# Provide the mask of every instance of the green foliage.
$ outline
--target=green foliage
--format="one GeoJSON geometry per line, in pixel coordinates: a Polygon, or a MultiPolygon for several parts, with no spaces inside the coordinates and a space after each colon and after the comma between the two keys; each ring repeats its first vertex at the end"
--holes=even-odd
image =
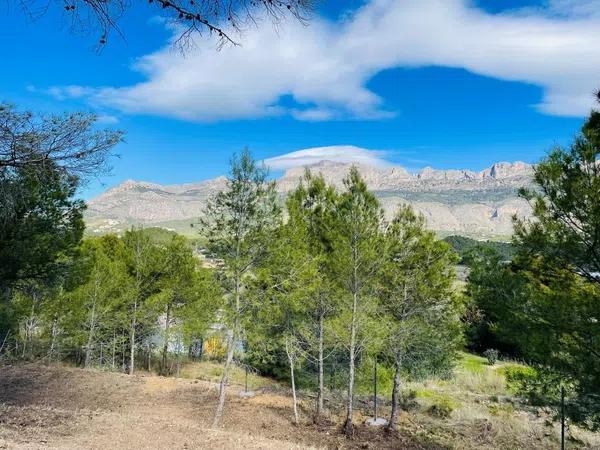
{"type": "Polygon", "coordinates": [[[514,412],[514,408],[512,404],[508,403],[502,404],[495,403],[488,405],[489,412],[494,416],[511,416],[514,412]]]}
{"type": "Polygon", "coordinates": [[[157,256],[160,271],[157,275],[157,283],[158,291],[148,299],[149,308],[163,317],[164,325],[162,332],[162,344],[161,372],[167,373],[167,362],[169,347],[179,349],[193,345],[195,341],[202,338],[206,333],[219,305],[220,291],[212,272],[207,269],[199,267],[199,263],[193,252],[188,240],[178,235],[173,235],[164,245],[160,247],[157,256]]]}
{"type": "Polygon", "coordinates": [[[10,287],[15,287],[18,283],[33,280],[52,282],[63,273],[69,260],[73,255],[82,236],[84,227],[82,214],[85,207],[82,201],[73,199],[78,185],[77,178],[67,174],[55,165],[49,163],[47,167],[41,168],[27,166],[11,170],[0,166],[0,192],[11,197],[11,204],[3,204],[0,210],[0,290],[4,291],[10,287]]]}
{"type": "Polygon", "coordinates": [[[123,133],[106,130],[94,130],[96,116],[80,113],[67,114],[60,116],[40,116],[27,112],[21,112],[7,104],[0,104],[0,301],[6,301],[10,295],[9,289],[18,289],[23,285],[40,282],[48,285],[59,282],[64,275],[81,239],[83,232],[82,214],[85,207],[83,201],[75,199],[80,178],[100,172],[104,169],[111,150],[121,139],[123,133]]]}
{"type": "Polygon", "coordinates": [[[212,272],[201,267],[186,239],[174,235],[167,244],[152,243],[142,230],[131,230],[122,238],[112,235],[84,240],[58,287],[50,289],[38,284],[31,284],[14,293],[4,310],[10,312],[15,329],[13,336],[20,355],[30,357],[46,357],[52,360],[64,358],[86,366],[109,366],[115,369],[131,356],[131,338],[133,331],[134,355],[145,349],[146,353],[154,347],[157,338],[161,338],[165,349],[170,342],[170,352],[178,347],[189,347],[203,338],[213,320],[221,295],[212,272]],[[170,314],[164,314],[168,306],[170,314]],[[164,326],[158,326],[161,318],[164,326]]]}
{"type": "Polygon", "coordinates": [[[529,366],[513,365],[509,365],[502,368],[503,373],[505,377],[508,389],[515,393],[519,393],[522,394],[528,392],[540,391],[539,381],[540,377],[537,370],[529,366]]]}
{"type": "Polygon", "coordinates": [[[414,378],[424,378],[431,375],[447,376],[451,371],[462,343],[460,316],[462,312],[460,300],[454,293],[453,285],[455,278],[454,266],[457,257],[448,244],[438,240],[433,233],[425,229],[425,221],[423,217],[414,213],[410,207],[402,206],[388,227],[385,237],[386,241],[385,264],[381,274],[380,288],[381,296],[381,309],[386,319],[387,340],[385,347],[388,355],[400,371],[404,371],[414,378]]]}
{"type": "Polygon", "coordinates": [[[143,228],[140,230],[143,234],[147,236],[150,241],[155,244],[164,245],[168,245],[175,238],[182,237],[175,232],[168,230],[164,228],[156,227],[150,227],[148,228],[143,228]]]}
{"type": "Polygon", "coordinates": [[[247,286],[251,281],[251,270],[265,257],[269,234],[280,223],[280,211],[273,182],[267,180],[267,169],[263,166],[259,166],[248,151],[244,150],[239,157],[235,156],[231,162],[231,170],[225,191],[220,192],[209,202],[205,217],[201,218],[201,232],[207,240],[207,247],[211,254],[221,262],[218,268],[217,277],[226,295],[225,299],[230,303],[223,308],[224,318],[230,327],[237,328],[240,324],[244,311],[248,309],[250,300],[246,295],[247,286]]]}
{"type": "MultiPolygon", "coordinates": [[[[357,374],[356,389],[359,394],[368,395],[372,395],[373,391],[374,373],[374,361],[372,358],[368,358],[361,363],[357,370],[357,374]]],[[[392,391],[395,368],[391,365],[378,362],[377,365],[377,386],[378,394],[385,396],[390,396],[392,391]]]]}
{"type": "Polygon", "coordinates": [[[557,265],[567,267],[586,277],[592,283],[600,284],[600,279],[592,274],[600,272],[600,243],[597,238],[600,233],[600,202],[597,201],[600,195],[600,167],[597,162],[600,151],[600,112],[593,112],[583,127],[581,135],[577,137],[569,149],[556,148],[536,167],[535,174],[536,190],[522,190],[521,194],[533,204],[535,220],[515,223],[515,242],[519,247],[521,252],[534,257],[538,256],[557,265]]]}
{"type": "Polygon", "coordinates": [[[474,255],[469,261],[470,270],[466,292],[470,302],[467,306],[466,316],[468,347],[472,350],[481,353],[490,348],[498,349],[500,352],[517,357],[524,356],[520,338],[528,331],[523,326],[522,320],[523,316],[519,313],[519,309],[527,296],[526,281],[521,277],[514,276],[513,266],[505,263],[500,255],[491,250],[486,250],[474,255]]]}
{"type": "Polygon", "coordinates": [[[498,359],[499,355],[499,354],[498,350],[494,349],[488,349],[483,352],[483,354],[487,359],[489,365],[495,365],[498,359]]]}
{"type": "Polygon", "coordinates": [[[278,355],[280,364],[284,353],[290,354],[295,364],[301,360],[303,351],[314,339],[315,325],[315,304],[316,292],[321,280],[318,270],[320,261],[310,254],[307,230],[304,222],[292,215],[286,224],[282,225],[272,233],[272,238],[269,244],[267,254],[256,271],[256,277],[253,289],[253,297],[255,301],[249,323],[246,328],[252,332],[253,345],[264,350],[259,354],[254,350],[254,358],[259,357],[263,365],[268,362],[275,363],[278,355]],[[257,340],[263,342],[258,345],[257,340]]]}
{"type": "Polygon", "coordinates": [[[527,221],[516,221],[514,243],[518,252],[510,264],[502,263],[502,258],[491,252],[482,252],[470,261],[471,269],[467,291],[471,299],[469,337],[473,348],[478,349],[494,347],[513,356],[529,360],[538,367],[535,373],[529,371],[506,374],[510,384],[533,403],[556,405],[558,386],[568,384],[570,395],[568,411],[574,419],[591,421],[593,427],[600,425],[600,400],[596,394],[600,382],[600,354],[596,350],[600,345],[600,330],[597,319],[600,315],[600,242],[600,170],[598,159],[600,152],[600,114],[594,111],[569,149],[555,148],[535,169],[536,190],[522,190],[522,195],[534,205],[534,219],[527,221]]]}
{"type": "Polygon", "coordinates": [[[426,411],[431,415],[440,418],[445,419],[449,418],[456,407],[456,403],[452,399],[452,398],[446,395],[440,394],[433,397],[433,402],[426,411]]]}
{"type": "Polygon", "coordinates": [[[595,396],[582,396],[576,383],[566,383],[562,377],[550,368],[546,367],[536,368],[516,365],[503,368],[508,389],[534,406],[548,406],[553,407],[557,417],[561,406],[561,386],[565,386],[565,412],[576,422],[586,425],[590,428],[597,429],[599,417],[598,401],[595,396]]]}
{"type": "Polygon", "coordinates": [[[456,235],[452,235],[444,238],[443,240],[452,246],[452,248],[459,254],[462,263],[467,263],[473,254],[484,251],[493,251],[500,256],[504,261],[511,261],[515,253],[515,249],[512,243],[495,241],[478,241],[467,237],[456,235]]]}
{"type": "Polygon", "coordinates": [[[479,373],[485,370],[486,359],[476,355],[470,353],[462,352],[461,351],[459,363],[461,368],[469,372],[474,373],[479,373]]]}

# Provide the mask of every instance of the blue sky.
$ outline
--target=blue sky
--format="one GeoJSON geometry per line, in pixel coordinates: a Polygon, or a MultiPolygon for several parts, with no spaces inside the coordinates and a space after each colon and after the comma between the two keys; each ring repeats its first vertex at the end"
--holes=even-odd
{"type": "Polygon", "coordinates": [[[14,6],[0,17],[0,56],[5,69],[0,71],[0,99],[43,113],[79,109],[97,112],[106,126],[126,130],[126,141],[118,147],[112,175],[91,181],[81,193],[86,199],[128,178],[163,183],[191,182],[224,174],[231,154],[247,145],[257,158],[267,159],[305,148],[348,145],[358,146],[375,159],[402,165],[413,171],[426,166],[479,170],[501,160],[535,162],[553,146],[570,142],[592,104],[592,91],[600,86],[600,18],[597,0],[520,1],[516,0],[399,0],[339,1],[322,2],[308,28],[289,22],[275,35],[271,26],[248,30],[239,38],[243,46],[216,51],[210,38],[199,39],[194,50],[183,56],[170,45],[174,33],[150,15],[145,5],[137,5],[120,23],[127,40],[113,36],[100,54],[94,51],[95,35],[71,34],[60,10],[52,11],[32,23],[14,6]]]}

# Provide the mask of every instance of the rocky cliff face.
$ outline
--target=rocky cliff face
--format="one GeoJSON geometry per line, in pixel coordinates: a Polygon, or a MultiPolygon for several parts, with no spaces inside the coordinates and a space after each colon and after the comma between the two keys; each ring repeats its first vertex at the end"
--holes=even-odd
{"type": "MultiPolygon", "coordinates": [[[[457,233],[483,237],[506,236],[511,233],[513,214],[525,217],[530,215],[529,205],[517,196],[517,188],[531,184],[533,166],[520,162],[510,163],[502,162],[480,172],[464,170],[438,170],[428,167],[413,176],[400,166],[386,167],[357,166],[368,185],[378,196],[387,215],[391,216],[399,203],[409,203],[426,217],[429,225],[433,230],[443,233],[457,233]]],[[[197,183],[165,186],[156,184],[129,180],[107,191],[88,203],[87,221],[89,230],[97,233],[122,229],[134,224],[157,225],[178,229],[182,226],[189,228],[191,222],[201,216],[209,198],[225,187],[226,181],[223,177],[197,183]]],[[[313,173],[321,173],[327,181],[340,188],[351,164],[322,161],[308,167],[313,173]]],[[[304,173],[305,168],[292,168],[276,181],[278,189],[283,196],[296,187],[304,173]]]]}

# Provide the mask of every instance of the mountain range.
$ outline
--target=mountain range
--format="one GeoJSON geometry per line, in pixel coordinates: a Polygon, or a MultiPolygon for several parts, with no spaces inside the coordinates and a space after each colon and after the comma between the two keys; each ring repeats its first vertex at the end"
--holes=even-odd
{"type": "MultiPolygon", "coordinates": [[[[401,166],[379,166],[355,165],[371,189],[379,199],[388,217],[392,215],[399,203],[409,203],[426,217],[429,227],[441,235],[458,234],[479,238],[505,238],[512,233],[512,215],[527,217],[531,214],[529,204],[517,196],[518,188],[532,184],[533,166],[522,162],[501,162],[479,172],[464,170],[439,170],[428,167],[413,175],[401,166]]],[[[89,233],[96,234],[121,231],[133,225],[156,226],[174,230],[189,235],[196,235],[193,225],[202,214],[209,198],[226,186],[226,177],[219,177],[195,183],[170,185],[163,185],[141,181],[128,180],[110,189],[88,202],[86,217],[89,233]]],[[[296,187],[306,168],[315,173],[321,173],[328,182],[340,188],[352,164],[324,160],[310,166],[290,168],[276,180],[278,190],[282,196],[296,187]]]]}

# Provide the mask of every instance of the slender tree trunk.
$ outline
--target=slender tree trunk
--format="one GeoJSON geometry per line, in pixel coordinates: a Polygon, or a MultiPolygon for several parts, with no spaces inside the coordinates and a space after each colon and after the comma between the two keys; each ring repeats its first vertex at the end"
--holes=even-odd
{"type": "Polygon", "coordinates": [[[126,336],[125,332],[122,338],[123,338],[121,342],[121,354],[122,370],[124,374],[126,371],[126,365],[125,361],[126,349],[125,342],[126,344],[126,336]]]}
{"type": "MultiPolygon", "coordinates": [[[[220,423],[224,410],[226,395],[226,391],[229,375],[230,368],[232,364],[237,336],[237,331],[241,307],[241,274],[236,271],[235,276],[235,289],[234,293],[235,297],[235,305],[233,324],[232,328],[228,330],[227,351],[227,355],[221,380],[219,391],[219,399],[212,426],[217,427],[220,423]]],[[[239,247],[237,252],[239,255],[239,247]]]]}
{"type": "Polygon", "coordinates": [[[170,314],[170,304],[168,304],[166,311],[166,317],[165,330],[163,347],[162,352],[161,371],[163,375],[167,375],[167,358],[169,338],[170,314]]]}
{"type": "Polygon", "coordinates": [[[295,375],[294,371],[295,361],[295,356],[294,351],[291,347],[291,345],[286,338],[286,353],[287,353],[290,370],[291,382],[293,403],[294,421],[294,425],[299,425],[299,417],[297,405],[297,398],[295,384],[295,375]]]}
{"type": "MultiPolygon", "coordinates": [[[[48,357],[51,362],[53,360],[53,356],[55,351],[56,337],[58,333],[56,322],[56,317],[52,322],[51,334],[52,338],[50,348],[48,353],[48,357]]],[[[1,347],[0,350],[1,352],[1,347]]]]}
{"type": "Polygon", "coordinates": [[[129,374],[133,375],[135,368],[136,331],[139,303],[142,299],[142,276],[141,269],[143,250],[140,241],[139,235],[136,239],[135,260],[135,269],[136,287],[130,331],[130,337],[129,374]]]}
{"type": "Polygon", "coordinates": [[[235,336],[234,330],[228,330],[227,337],[227,355],[220,384],[218,404],[215,413],[212,426],[217,427],[220,423],[224,410],[226,395],[226,389],[228,382],[230,367],[232,363],[234,354],[235,336]]]}
{"type": "Polygon", "coordinates": [[[357,290],[353,294],[352,318],[350,334],[349,369],[349,373],[347,407],[347,415],[344,427],[345,434],[349,436],[353,434],[353,396],[354,388],[356,339],[356,320],[358,297],[357,290]]]}
{"type": "Polygon", "coordinates": [[[111,364],[113,372],[115,369],[115,363],[116,345],[116,333],[117,332],[113,333],[112,353],[112,364],[111,364]]]}
{"type": "Polygon", "coordinates": [[[95,334],[96,322],[96,304],[97,296],[95,291],[93,297],[89,328],[87,341],[86,346],[84,367],[89,368],[91,364],[92,348],[95,334]]]}
{"type": "Polygon", "coordinates": [[[29,318],[25,321],[25,337],[23,345],[22,357],[24,358],[26,355],[27,346],[30,340],[31,340],[35,314],[36,295],[34,292],[32,295],[32,305],[30,314],[29,318]]]}
{"type": "Polygon", "coordinates": [[[334,376],[336,369],[337,364],[335,360],[334,360],[331,365],[330,368],[330,374],[329,372],[330,378],[330,390],[332,390],[333,391],[335,389],[334,376]]]}
{"type": "Polygon", "coordinates": [[[136,336],[137,316],[137,304],[138,306],[137,297],[137,292],[136,295],[136,299],[134,303],[134,308],[133,315],[131,323],[130,332],[130,354],[129,375],[133,375],[134,371],[135,357],[135,340],[136,336]]]}
{"type": "Polygon", "coordinates": [[[324,407],[324,356],[323,352],[324,336],[324,315],[322,309],[319,313],[319,325],[318,348],[318,365],[319,377],[318,381],[319,387],[318,386],[317,408],[316,415],[318,417],[322,415],[324,407]]]}
{"type": "Polygon", "coordinates": [[[180,374],[180,365],[181,367],[180,360],[180,355],[181,345],[180,336],[178,333],[177,337],[176,360],[176,377],[179,378],[180,374]]]}
{"type": "Polygon", "coordinates": [[[2,344],[0,346],[0,357],[2,353],[2,352],[10,334],[10,328],[6,333],[3,340],[2,344]]]}
{"type": "Polygon", "coordinates": [[[402,358],[399,353],[396,355],[395,368],[395,372],[393,384],[392,397],[392,406],[390,418],[387,427],[388,430],[395,430],[397,425],[398,416],[399,410],[399,398],[401,379],[402,358]]]}

